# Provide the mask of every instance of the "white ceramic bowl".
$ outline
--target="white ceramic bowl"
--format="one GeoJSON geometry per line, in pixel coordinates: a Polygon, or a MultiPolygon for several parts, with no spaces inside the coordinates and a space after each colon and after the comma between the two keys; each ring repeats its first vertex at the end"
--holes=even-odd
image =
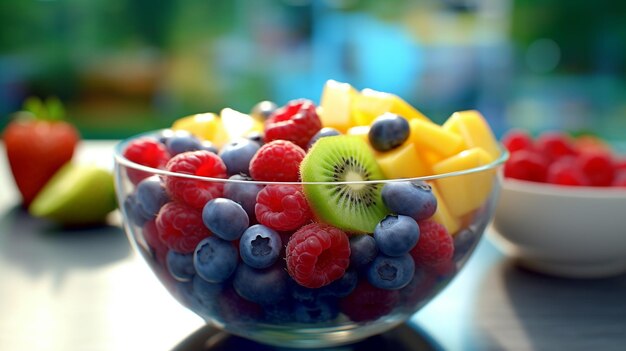
{"type": "Polygon", "coordinates": [[[490,236],[503,251],[516,259],[524,266],[545,273],[564,277],[587,278],[596,278],[617,275],[626,272],[626,188],[601,188],[562,186],[524,181],[506,178],[503,182],[493,224],[494,229],[490,236]]]}

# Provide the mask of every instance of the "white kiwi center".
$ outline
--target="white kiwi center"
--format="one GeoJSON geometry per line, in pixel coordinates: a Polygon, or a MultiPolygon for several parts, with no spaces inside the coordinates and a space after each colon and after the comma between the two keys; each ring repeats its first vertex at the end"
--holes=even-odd
{"type": "MultiPolygon", "coordinates": [[[[360,182],[364,180],[361,174],[353,171],[348,171],[345,175],[345,180],[351,182],[360,182]]],[[[350,184],[350,187],[355,190],[359,190],[366,186],[363,184],[350,184]]]]}

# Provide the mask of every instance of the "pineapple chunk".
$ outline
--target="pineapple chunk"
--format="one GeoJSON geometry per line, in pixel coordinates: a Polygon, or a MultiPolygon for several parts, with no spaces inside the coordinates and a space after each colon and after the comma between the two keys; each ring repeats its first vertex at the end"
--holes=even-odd
{"type": "Polygon", "coordinates": [[[227,142],[229,137],[220,118],[215,113],[204,113],[200,114],[196,114],[180,118],[173,123],[171,128],[174,130],[184,130],[189,132],[201,139],[210,141],[219,148],[220,147],[227,142]]]}
{"type": "Polygon", "coordinates": [[[352,106],[352,117],[356,125],[370,125],[375,118],[386,112],[390,112],[402,116],[408,120],[416,118],[421,120],[430,121],[428,118],[401,98],[396,95],[369,89],[363,89],[361,92],[355,95],[352,106]]]}
{"type": "MultiPolygon", "coordinates": [[[[493,169],[475,173],[446,177],[435,180],[436,185],[443,200],[447,205],[450,212],[453,216],[459,217],[481,206],[487,199],[491,192],[495,172],[493,169]]],[[[465,170],[485,165],[493,161],[493,157],[480,147],[474,147],[447,158],[433,165],[433,172],[436,174],[441,174],[465,170]]]]}
{"type": "Polygon", "coordinates": [[[344,133],[353,125],[351,115],[352,99],[359,93],[348,83],[343,83],[332,80],[328,80],[323,89],[318,110],[318,113],[324,127],[332,127],[344,133]]]}
{"type": "Polygon", "coordinates": [[[464,148],[464,140],[459,134],[449,131],[434,123],[418,119],[413,119],[409,121],[411,131],[410,134],[410,140],[417,146],[419,150],[426,150],[431,151],[445,158],[458,153],[464,148]]]}
{"type": "Polygon", "coordinates": [[[481,113],[475,110],[454,112],[443,125],[444,129],[459,134],[464,140],[467,148],[479,147],[486,151],[494,159],[498,158],[501,152],[497,140],[487,122],[484,118],[481,113]]]}
{"type": "Polygon", "coordinates": [[[375,153],[375,157],[386,178],[390,179],[407,178],[411,178],[425,176],[430,173],[429,169],[420,156],[417,151],[414,144],[410,142],[407,142],[397,148],[386,152],[379,152],[375,153]]]}
{"type": "Polygon", "coordinates": [[[436,184],[434,182],[430,182],[432,189],[433,193],[437,199],[437,209],[432,218],[435,221],[444,226],[449,234],[452,235],[456,234],[460,229],[462,225],[461,219],[451,214],[449,209],[446,203],[440,194],[436,184]]]}

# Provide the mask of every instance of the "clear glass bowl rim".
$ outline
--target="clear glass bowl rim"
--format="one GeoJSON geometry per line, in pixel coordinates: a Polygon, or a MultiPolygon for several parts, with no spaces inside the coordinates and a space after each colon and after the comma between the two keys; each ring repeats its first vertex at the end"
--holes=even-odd
{"type": "Polygon", "coordinates": [[[159,129],[138,134],[119,141],[114,148],[114,155],[115,163],[121,165],[138,170],[161,176],[173,176],[212,182],[258,184],[266,185],[271,184],[306,184],[327,185],[348,184],[352,185],[367,184],[375,184],[408,181],[430,181],[444,178],[453,177],[483,172],[488,170],[495,169],[504,164],[509,159],[509,151],[500,143],[498,144],[500,151],[499,157],[493,161],[487,164],[463,170],[433,175],[411,178],[401,178],[374,180],[334,182],[303,182],[299,181],[295,182],[261,181],[249,180],[237,180],[225,178],[217,178],[172,172],[166,170],[154,168],[142,165],[129,160],[123,156],[123,148],[131,141],[143,137],[153,137],[159,133],[168,129],[159,129]]]}

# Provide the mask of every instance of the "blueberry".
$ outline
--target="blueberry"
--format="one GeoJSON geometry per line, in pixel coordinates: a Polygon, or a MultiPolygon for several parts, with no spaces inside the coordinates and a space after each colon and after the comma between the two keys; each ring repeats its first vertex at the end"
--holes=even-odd
{"type": "Polygon", "coordinates": [[[361,235],[356,235],[350,238],[350,247],[351,251],[350,258],[350,267],[353,268],[359,269],[365,266],[374,260],[377,255],[379,251],[374,238],[371,235],[363,234],[361,235]]]}
{"type": "Polygon", "coordinates": [[[257,195],[264,187],[260,184],[250,182],[252,179],[247,176],[241,175],[233,175],[228,179],[234,182],[227,182],[224,187],[224,196],[240,204],[244,209],[248,215],[249,219],[253,222],[255,218],[255,208],[257,195]]]}
{"type": "Polygon", "coordinates": [[[230,277],[237,267],[238,259],[237,249],[229,242],[215,236],[211,236],[202,240],[195,249],[193,260],[195,271],[199,276],[209,282],[216,283],[222,282],[226,280],[230,277]]]}
{"type": "Polygon", "coordinates": [[[245,136],[245,137],[253,142],[255,142],[259,145],[263,145],[264,143],[264,137],[263,133],[254,131],[256,132],[251,132],[245,136]]]}
{"type": "Polygon", "coordinates": [[[249,219],[247,214],[240,204],[232,200],[225,198],[216,198],[209,201],[204,207],[202,213],[202,219],[205,226],[214,234],[222,239],[231,241],[240,238],[243,233],[249,225],[249,219]]]}
{"type": "Polygon", "coordinates": [[[138,203],[137,201],[136,194],[132,193],[124,200],[122,208],[124,212],[130,223],[135,225],[141,227],[149,220],[138,207],[138,203]]]}
{"type": "Polygon", "coordinates": [[[195,136],[189,132],[182,130],[174,131],[173,135],[169,135],[165,140],[165,144],[169,153],[173,156],[187,151],[193,151],[201,149],[202,145],[201,141],[195,136]]]}
{"type": "Polygon", "coordinates": [[[404,181],[402,182],[389,182],[384,185],[382,191],[382,199],[386,206],[393,212],[397,214],[410,216],[417,221],[429,218],[436,212],[437,206],[437,199],[432,191],[432,187],[423,181],[404,181]]]}
{"type": "Polygon", "coordinates": [[[249,175],[250,174],[249,167],[250,161],[259,149],[261,145],[248,139],[243,138],[239,138],[224,145],[220,151],[219,155],[226,166],[228,175],[230,176],[241,173],[249,175]]]}
{"type": "Polygon", "coordinates": [[[136,192],[137,210],[141,212],[141,216],[147,219],[155,219],[161,207],[170,200],[163,184],[158,176],[154,175],[143,180],[138,184],[136,192]]]}
{"type": "Polygon", "coordinates": [[[377,288],[393,290],[401,289],[409,283],[414,276],[415,268],[414,262],[411,256],[407,254],[397,257],[391,257],[381,254],[372,262],[368,269],[367,274],[368,281],[377,288]]]}
{"type": "Polygon", "coordinates": [[[205,317],[214,315],[218,308],[218,304],[217,299],[224,288],[224,285],[220,283],[212,283],[208,282],[196,274],[192,279],[192,290],[194,298],[192,302],[195,311],[205,317]]]}
{"type": "Polygon", "coordinates": [[[286,298],[289,290],[288,285],[289,277],[285,269],[281,265],[276,264],[268,268],[260,269],[253,268],[245,264],[240,264],[234,275],[233,286],[240,296],[250,301],[263,305],[269,305],[277,303],[286,298]]]}
{"type": "Polygon", "coordinates": [[[257,224],[247,228],[241,237],[239,244],[239,249],[240,255],[243,261],[250,266],[256,268],[265,268],[270,266],[275,263],[279,256],[282,246],[282,241],[280,235],[275,231],[261,224],[257,224]]]}
{"type": "Polygon", "coordinates": [[[388,215],[377,224],[374,230],[374,238],[379,249],[382,253],[388,256],[400,256],[407,253],[417,244],[420,234],[420,230],[416,221],[411,217],[403,215],[388,215]]]}
{"type": "Polygon", "coordinates": [[[408,122],[404,117],[391,113],[384,113],[372,122],[368,135],[369,141],[373,148],[379,151],[387,151],[395,148],[403,144],[408,139],[410,132],[410,126],[408,122]]]}
{"type": "Polygon", "coordinates": [[[311,138],[311,139],[308,144],[307,148],[311,148],[314,143],[321,138],[324,137],[332,136],[341,135],[341,132],[334,128],[329,127],[325,127],[321,129],[311,138]]]}
{"type": "Polygon", "coordinates": [[[358,272],[354,269],[348,269],[345,273],[341,278],[322,288],[321,296],[332,296],[336,297],[341,298],[348,296],[356,288],[358,281],[358,272]]]}
{"type": "Polygon", "coordinates": [[[184,254],[171,250],[169,250],[166,255],[166,262],[167,268],[171,275],[177,280],[183,282],[191,280],[195,274],[195,271],[193,261],[193,254],[184,254]]]}
{"type": "Polygon", "coordinates": [[[295,305],[294,312],[295,320],[300,323],[316,323],[329,321],[335,319],[339,313],[337,302],[334,300],[319,298],[311,302],[305,303],[299,303],[295,305]]]}
{"type": "Polygon", "coordinates": [[[207,140],[203,140],[202,142],[201,140],[200,146],[198,150],[204,150],[212,152],[216,154],[218,154],[218,149],[212,142],[207,140]]]}
{"type": "Polygon", "coordinates": [[[261,101],[254,105],[251,111],[250,115],[255,118],[259,120],[263,121],[267,119],[276,111],[278,107],[276,103],[270,101],[264,100],[266,101],[261,101]]]}

